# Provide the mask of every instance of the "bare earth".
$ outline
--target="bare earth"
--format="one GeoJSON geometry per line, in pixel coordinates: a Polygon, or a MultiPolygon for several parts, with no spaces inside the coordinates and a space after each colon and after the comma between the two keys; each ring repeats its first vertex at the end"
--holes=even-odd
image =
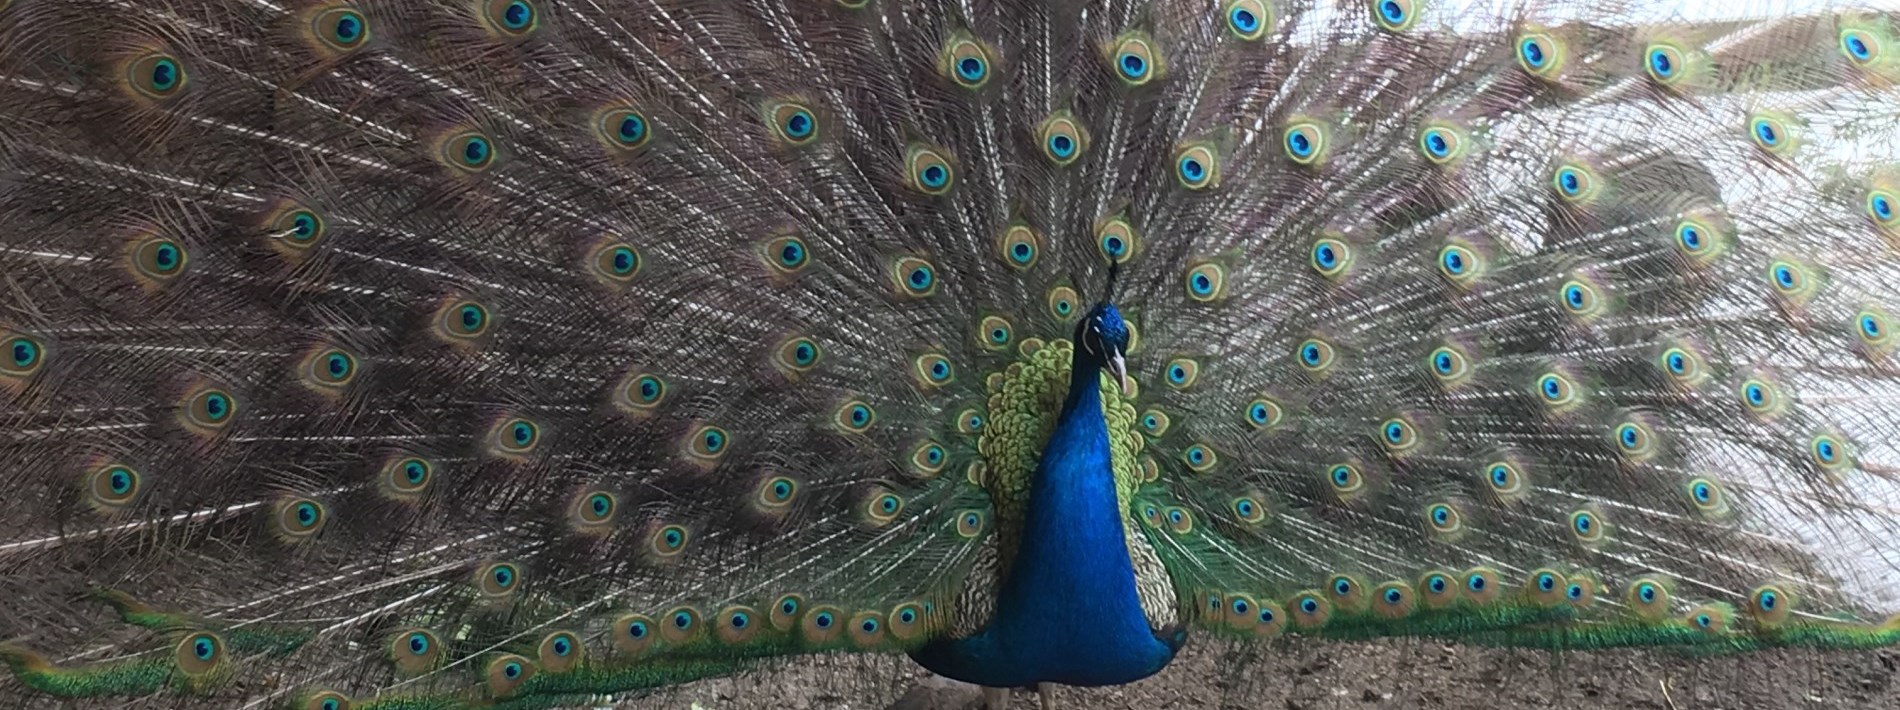
{"type": "MultiPolygon", "coordinates": [[[[1413,708],[1597,708],[1761,710],[1841,708],[1900,708],[1900,649],[1852,652],[1782,650],[1715,658],[1688,658],[1671,653],[1639,651],[1554,653],[1480,648],[1418,640],[1353,643],[1288,640],[1251,648],[1196,638],[1169,669],[1148,680],[1122,687],[1099,689],[1059,688],[1054,695],[1061,710],[1271,709],[1298,710],[1413,708]]],[[[616,707],[721,710],[807,709],[914,710],[981,707],[977,689],[935,678],[905,658],[828,657],[723,679],[708,680],[646,697],[626,699],[616,707]]],[[[1018,691],[1011,710],[1037,709],[1036,694],[1018,691]]]]}

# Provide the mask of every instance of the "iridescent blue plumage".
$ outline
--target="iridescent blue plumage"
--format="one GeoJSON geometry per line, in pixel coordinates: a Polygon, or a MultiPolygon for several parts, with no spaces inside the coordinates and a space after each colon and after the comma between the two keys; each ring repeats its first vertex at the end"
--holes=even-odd
{"type": "Polygon", "coordinates": [[[1146,677],[1164,668],[1185,640],[1186,630],[1178,626],[1155,629],[1142,610],[1123,526],[1125,515],[1117,496],[1100,385],[1104,367],[1118,382],[1123,380],[1123,353],[1128,335],[1120,314],[1110,303],[1095,307],[1079,326],[1068,391],[1030,485],[1027,518],[1013,563],[1004,573],[993,618],[980,632],[968,637],[936,641],[912,653],[917,662],[942,675],[991,687],[1027,687],[1046,682],[1086,686],[1122,684],[1146,677]]]}

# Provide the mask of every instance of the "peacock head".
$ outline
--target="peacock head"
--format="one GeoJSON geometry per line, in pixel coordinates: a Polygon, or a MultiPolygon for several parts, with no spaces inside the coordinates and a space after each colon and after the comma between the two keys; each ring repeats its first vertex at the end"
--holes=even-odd
{"type": "Polygon", "coordinates": [[[1120,313],[1112,303],[1104,301],[1094,307],[1078,325],[1074,340],[1078,345],[1073,366],[1078,371],[1096,371],[1105,367],[1116,380],[1122,394],[1129,395],[1130,387],[1125,367],[1124,354],[1130,336],[1128,328],[1120,313]]]}

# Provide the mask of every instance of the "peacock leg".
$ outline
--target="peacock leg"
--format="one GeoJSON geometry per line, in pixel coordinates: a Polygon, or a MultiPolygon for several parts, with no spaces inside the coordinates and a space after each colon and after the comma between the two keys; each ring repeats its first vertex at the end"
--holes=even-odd
{"type": "Polygon", "coordinates": [[[1010,698],[1010,688],[983,687],[984,710],[1007,710],[1010,698]]]}

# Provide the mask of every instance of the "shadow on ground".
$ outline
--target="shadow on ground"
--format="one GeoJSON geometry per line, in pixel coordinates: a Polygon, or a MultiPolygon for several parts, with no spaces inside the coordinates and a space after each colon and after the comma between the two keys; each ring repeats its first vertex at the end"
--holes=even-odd
{"type": "MultiPolygon", "coordinates": [[[[1166,671],[1142,682],[1114,688],[1059,688],[1054,695],[1061,710],[1159,710],[1205,708],[1221,710],[1305,710],[1411,708],[1618,708],[1665,710],[1766,710],[1844,708],[1900,708],[1900,649],[1855,652],[1784,650],[1715,658],[1690,658],[1663,652],[1639,651],[1557,653],[1479,648],[1419,640],[1349,643],[1288,640],[1251,648],[1197,638],[1166,671]]],[[[621,703],[618,707],[729,710],[826,708],[880,710],[981,707],[977,690],[937,679],[902,657],[869,659],[846,656],[813,659],[730,678],[708,680],[621,703]]],[[[1037,708],[1035,693],[1017,692],[1011,710],[1037,708]]]]}

